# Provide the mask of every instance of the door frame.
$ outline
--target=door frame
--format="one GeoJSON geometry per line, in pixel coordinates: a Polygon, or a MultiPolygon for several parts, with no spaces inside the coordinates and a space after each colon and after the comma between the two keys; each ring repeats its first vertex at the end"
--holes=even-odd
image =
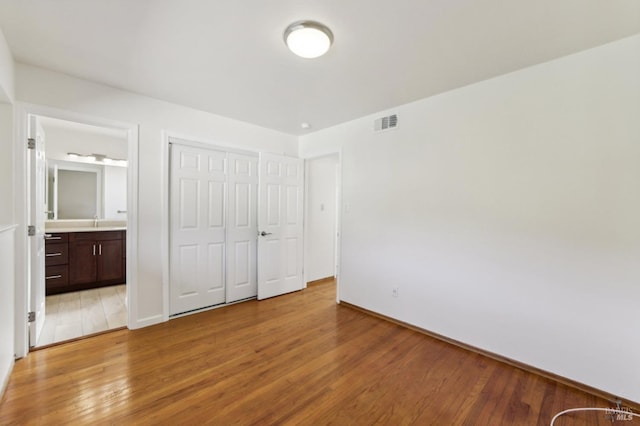
{"type": "Polygon", "coordinates": [[[309,232],[308,228],[309,202],[308,192],[309,188],[308,169],[308,161],[333,156],[337,156],[336,195],[336,219],[335,228],[336,226],[335,257],[336,303],[339,304],[341,299],[340,294],[340,276],[342,236],[342,169],[342,149],[311,156],[301,157],[304,161],[304,171],[305,175],[304,184],[305,199],[304,204],[304,228],[305,240],[304,245],[305,260],[303,276],[305,281],[304,286],[306,289],[307,285],[308,240],[307,236],[309,232]]]}
{"type": "MultiPolygon", "coordinates": [[[[171,157],[170,146],[173,143],[195,148],[215,150],[238,154],[258,157],[260,150],[240,149],[231,145],[216,141],[211,141],[194,136],[167,130],[162,130],[161,143],[161,168],[162,172],[161,181],[161,222],[162,226],[161,233],[162,282],[163,294],[163,308],[162,319],[164,322],[190,314],[192,312],[170,316],[170,310],[169,306],[170,300],[170,190],[170,159],[171,157]]],[[[200,312],[234,304],[240,302],[230,302],[201,309],[196,312],[200,312]]]]}
{"type": "Polygon", "coordinates": [[[128,146],[127,195],[127,237],[126,241],[127,255],[127,322],[129,328],[135,326],[137,317],[138,257],[138,166],[139,125],[112,120],[45,106],[20,102],[15,102],[14,107],[14,147],[13,151],[14,167],[14,182],[15,220],[18,225],[15,241],[16,246],[15,293],[15,346],[16,358],[25,357],[29,351],[27,316],[28,310],[29,275],[28,270],[29,261],[27,227],[29,223],[27,203],[28,199],[27,174],[28,172],[27,159],[28,115],[34,115],[48,117],[97,126],[126,130],[128,146]]]}

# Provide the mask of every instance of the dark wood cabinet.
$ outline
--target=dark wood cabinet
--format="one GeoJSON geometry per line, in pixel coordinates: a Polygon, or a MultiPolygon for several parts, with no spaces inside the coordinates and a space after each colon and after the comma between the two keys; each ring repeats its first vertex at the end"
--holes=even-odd
{"type": "Polygon", "coordinates": [[[54,266],[46,266],[46,295],[48,295],[63,292],[67,289],[69,284],[68,279],[68,265],[58,265],[54,266]]]}
{"type": "Polygon", "coordinates": [[[97,271],[98,281],[124,281],[124,272],[122,266],[122,245],[124,240],[107,240],[105,241],[98,241],[99,249],[99,254],[97,266],[97,271]]]}
{"type": "Polygon", "coordinates": [[[92,240],[88,241],[74,241],[70,243],[70,257],[72,260],[69,270],[69,282],[73,285],[91,283],[97,281],[97,266],[96,253],[97,253],[95,241],[92,240]]]}
{"type": "Polygon", "coordinates": [[[124,251],[126,240],[126,231],[94,231],[90,232],[74,232],[66,234],[48,234],[47,243],[47,294],[51,294],[125,283],[126,255],[124,251]]]}
{"type": "Polygon", "coordinates": [[[122,269],[125,280],[126,283],[126,238],[123,238],[122,243],[122,262],[121,260],[122,265],[122,269]]]}
{"type": "Polygon", "coordinates": [[[69,284],[68,257],[68,234],[63,233],[45,234],[45,286],[47,295],[65,291],[69,284]]]}
{"type": "Polygon", "coordinates": [[[122,265],[122,243],[124,239],[124,231],[103,231],[99,232],[86,232],[70,233],[69,238],[69,273],[71,285],[89,283],[114,284],[124,282],[124,275],[122,265]]]}

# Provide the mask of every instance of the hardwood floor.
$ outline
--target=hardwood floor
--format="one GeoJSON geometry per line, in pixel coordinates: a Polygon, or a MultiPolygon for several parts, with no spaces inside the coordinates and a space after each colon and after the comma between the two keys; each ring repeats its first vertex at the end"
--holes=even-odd
{"type": "MultiPolygon", "coordinates": [[[[34,352],[16,364],[0,406],[0,424],[204,424],[406,425],[548,425],[555,413],[567,408],[588,406],[611,407],[609,402],[526,372],[335,303],[335,286],[330,283],[312,286],[303,291],[259,302],[252,301],[173,320],[159,325],[135,331],[122,330],[34,352]]],[[[555,425],[611,425],[601,412],[563,416],[555,425]]],[[[636,420],[618,424],[633,425],[636,420]]]]}

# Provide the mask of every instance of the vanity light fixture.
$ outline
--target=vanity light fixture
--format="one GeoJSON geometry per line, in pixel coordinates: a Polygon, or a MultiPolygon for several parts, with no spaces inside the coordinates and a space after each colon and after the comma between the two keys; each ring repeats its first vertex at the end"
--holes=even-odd
{"type": "Polygon", "coordinates": [[[284,41],[288,48],[295,54],[301,57],[310,59],[319,57],[325,54],[329,49],[333,42],[333,34],[329,28],[319,22],[307,20],[302,20],[291,24],[284,30],[284,41]]]}
{"type": "Polygon", "coordinates": [[[103,164],[108,165],[120,166],[127,167],[127,160],[118,159],[110,158],[103,154],[98,154],[94,153],[90,154],[82,154],[70,152],[66,154],[70,160],[87,163],[103,164]]]}

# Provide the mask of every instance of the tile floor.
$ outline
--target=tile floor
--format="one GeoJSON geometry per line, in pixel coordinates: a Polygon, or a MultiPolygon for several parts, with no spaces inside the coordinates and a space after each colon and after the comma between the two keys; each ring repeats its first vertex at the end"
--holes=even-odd
{"type": "Polygon", "coordinates": [[[126,291],[126,285],[119,285],[56,295],[46,296],[45,319],[43,330],[36,346],[43,346],[111,329],[125,326],[127,321],[127,311],[125,303],[126,291]]]}

